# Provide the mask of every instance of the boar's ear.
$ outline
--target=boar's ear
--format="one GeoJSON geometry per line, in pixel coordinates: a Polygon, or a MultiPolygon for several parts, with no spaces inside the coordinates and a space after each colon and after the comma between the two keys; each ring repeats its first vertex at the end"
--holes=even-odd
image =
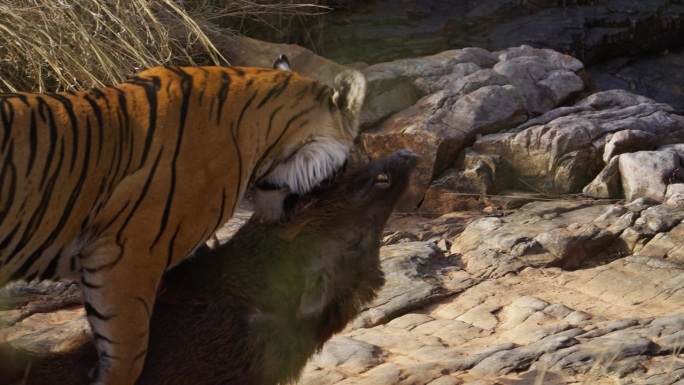
{"type": "Polygon", "coordinates": [[[330,291],[331,279],[328,273],[325,269],[314,269],[305,272],[305,286],[301,297],[300,304],[297,313],[300,318],[314,317],[322,314],[330,299],[330,291]]]}

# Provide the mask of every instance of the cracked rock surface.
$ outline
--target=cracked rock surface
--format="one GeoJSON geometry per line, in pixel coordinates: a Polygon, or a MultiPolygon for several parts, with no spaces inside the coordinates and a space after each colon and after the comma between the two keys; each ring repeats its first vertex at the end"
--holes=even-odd
{"type": "MultiPolygon", "coordinates": [[[[684,211],[643,197],[628,204],[591,201],[535,201],[511,212],[490,214],[459,212],[432,219],[396,214],[388,225],[381,256],[387,281],[376,302],[310,360],[299,383],[303,384],[432,384],[533,384],[535,380],[547,384],[678,384],[684,373],[681,351],[684,347],[684,268],[680,240],[684,227],[684,211]]],[[[31,349],[57,351],[89,329],[79,305],[50,311],[40,308],[0,311],[0,341],[31,349]]],[[[242,213],[218,234],[224,239],[249,213],[242,213]]],[[[33,292],[37,299],[48,290],[44,283],[33,292]]],[[[69,294],[68,285],[56,284],[53,290],[69,294]]],[[[5,297],[12,294],[11,287],[4,290],[5,297]]]]}
{"type": "MultiPolygon", "coordinates": [[[[456,237],[445,236],[453,243],[449,251],[439,255],[426,248],[425,253],[437,267],[423,277],[441,285],[441,298],[418,309],[408,306],[405,311],[374,327],[351,327],[342,335],[335,338],[307,365],[301,384],[531,384],[541,380],[546,384],[676,384],[684,374],[684,363],[680,354],[684,342],[682,328],[684,324],[684,268],[677,259],[678,246],[672,240],[680,229],[683,212],[643,199],[628,205],[574,201],[534,202],[507,216],[474,218],[456,237]],[[330,354],[348,358],[331,365],[330,354]],[[342,352],[340,346],[348,346],[348,351],[342,352]]],[[[382,249],[395,256],[400,249],[417,258],[417,247],[425,242],[405,241],[382,249]]],[[[430,220],[418,226],[431,227],[430,220]]],[[[384,291],[378,303],[386,301],[384,291]]]]}

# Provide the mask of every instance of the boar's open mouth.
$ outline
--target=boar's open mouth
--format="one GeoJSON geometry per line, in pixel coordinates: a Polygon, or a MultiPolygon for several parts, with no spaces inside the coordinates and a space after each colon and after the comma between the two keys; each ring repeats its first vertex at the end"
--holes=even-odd
{"type": "MultiPolygon", "coordinates": [[[[415,167],[420,158],[414,153],[407,150],[400,150],[389,156],[374,160],[368,163],[356,165],[349,170],[346,163],[330,177],[320,183],[307,194],[288,194],[283,204],[283,210],[287,219],[291,219],[309,210],[327,197],[331,197],[330,192],[343,188],[339,191],[332,195],[347,194],[353,194],[347,190],[352,189],[363,196],[370,193],[376,188],[385,189],[394,188],[394,185],[403,192],[408,181],[409,176],[415,167]],[[361,188],[359,184],[359,177],[370,183],[371,177],[373,189],[368,186],[361,188]],[[369,174],[374,168],[376,173],[373,177],[369,174]],[[340,186],[350,184],[345,189],[340,186]]],[[[258,186],[262,188],[278,188],[275,186],[258,186]]]]}
{"type": "Polygon", "coordinates": [[[377,185],[390,186],[391,184],[391,179],[390,175],[383,171],[383,172],[378,173],[375,178],[374,183],[377,185]]]}
{"type": "MultiPolygon", "coordinates": [[[[318,184],[306,194],[301,194],[291,193],[284,199],[283,206],[284,217],[287,219],[291,219],[303,212],[307,211],[321,199],[334,185],[339,184],[340,175],[345,173],[347,163],[345,162],[343,166],[335,172],[329,177],[325,179],[318,184]]],[[[265,190],[275,190],[281,188],[267,182],[263,182],[256,187],[265,190]]]]}

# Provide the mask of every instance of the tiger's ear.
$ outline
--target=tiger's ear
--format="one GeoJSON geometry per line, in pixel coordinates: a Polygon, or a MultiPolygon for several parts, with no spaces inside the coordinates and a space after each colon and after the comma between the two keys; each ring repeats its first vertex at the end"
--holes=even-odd
{"type": "Polygon", "coordinates": [[[286,55],[284,54],[279,54],[274,61],[272,65],[273,70],[274,69],[278,69],[284,71],[292,71],[289,61],[286,55]]]}
{"type": "Polygon", "coordinates": [[[354,138],[358,133],[358,121],[365,98],[367,83],[366,78],[360,71],[354,70],[346,70],[336,76],[333,86],[334,92],[332,96],[332,101],[342,114],[344,127],[354,138]]]}

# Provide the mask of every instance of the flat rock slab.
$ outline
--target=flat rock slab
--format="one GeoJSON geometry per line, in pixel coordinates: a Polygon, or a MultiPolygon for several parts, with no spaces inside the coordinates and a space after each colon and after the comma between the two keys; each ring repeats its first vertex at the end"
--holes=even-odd
{"type": "MultiPolygon", "coordinates": [[[[374,384],[486,385],[503,384],[678,384],[684,372],[680,353],[684,347],[684,261],[680,247],[684,226],[683,210],[646,199],[639,199],[629,204],[612,204],[593,201],[534,201],[507,215],[455,213],[431,220],[397,215],[389,223],[381,256],[387,282],[374,304],[310,360],[299,384],[321,385],[374,384]],[[572,266],[561,263],[564,253],[582,253],[572,266]]],[[[62,310],[21,316],[22,309],[0,311],[0,341],[40,351],[60,351],[89,333],[82,309],[74,306],[62,310]]],[[[68,293],[63,284],[55,284],[54,291],[68,293]]],[[[32,294],[36,295],[50,291],[44,286],[32,294]]]]}
{"type": "MultiPolygon", "coordinates": [[[[453,266],[454,260],[448,260],[434,243],[428,242],[407,242],[388,246],[381,249],[381,258],[382,268],[386,278],[386,283],[371,308],[361,313],[347,329],[354,329],[362,327],[370,327],[381,324],[415,309],[421,309],[452,292],[443,286],[443,275],[452,270],[456,271],[460,270],[458,266],[453,266]]],[[[461,283],[467,287],[469,280],[461,283]]]]}
{"type": "Polygon", "coordinates": [[[436,270],[444,290],[454,290],[444,299],[372,327],[351,329],[329,341],[337,353],[343,340],[364,362],[354,361],[354,372],[343,363],[330,366],[328,346],[308,364],[300,384],[504,384],[525,383],[564,384],[676,384],[684,373],[684,364],[678,356],[684,345],[684,267],[676,260],[682,211],[643,199],[626,205],[579,201],[534,202],[507,216],[476,217],[453,241],[452,254],[445,257],[457,268],[436,270]],[[576,243],[583,244],[583,258],[572,271],[556,266],[563,253],[576,252],[576,243]],[[462,283],[449,288],[445,282],[462,283]]]}

